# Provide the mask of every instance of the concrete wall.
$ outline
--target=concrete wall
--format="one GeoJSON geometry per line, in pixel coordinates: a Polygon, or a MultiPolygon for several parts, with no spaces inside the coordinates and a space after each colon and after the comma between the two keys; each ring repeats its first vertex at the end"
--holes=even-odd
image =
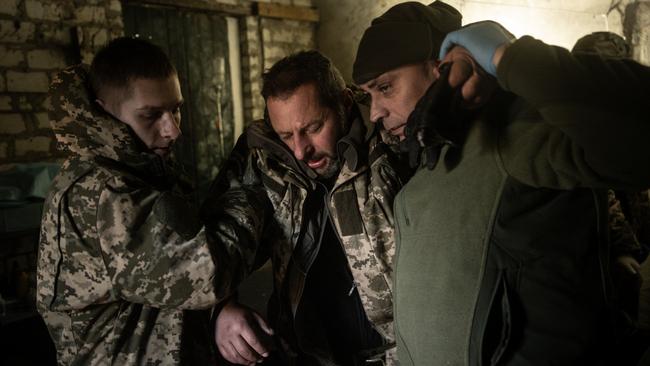
{"type": "Polygon", "coordinates": [[[624,20],[624,33],[633,48],[633,57],[638,60],[647,64],[650,64],[650,2],[638,2],[627,5],[624,20]]]}
{"type": "MultiPolygon", "coordinates": [[[[624,18],[635,18],[636,30],[629,32],[628,38],[638,45],[646,48],[645,54],[640,51],[636,52],[642,62],[650,62],[647,36],[639,36],[637,32],[646,33],[642,25],[647,23],[649,18],[647,4],[637,4],[632,0],[461,0],[443,0],[460,10],[464,17],[463,24],[480,20],[491,19],[500,22],[517,36],[531,35],[549,43],[571,48],[577,39],[586,34],[596,31],[610,31],[624,35],[624,18]]],[[[316,0],[316,4],[321,13],[321,22],[318,32],[318,41],[320,49],[331,58],[340,69],[346,79],[350,80],[352,64],[360,37],[372,19],[403,0],[358,0],[353,2],[344,0],[316,0]]],[[[426,4],[432,1],[419,1],[426,4]]]]}
{"type": "MultiPolygon", "coordinates": [[[[90,62],[95,52],[110,40],[123,34],[122,9],[120,0],[0,0],[0,165],[8,163],[42,161],[62,159],[63,155],[56,150],[45,107],[47,89],[52,78],[61,68],[79,61],[90,62]]],[[[299,50],[316,48],[316,25],[312,22],[250,16],[238,17],[241,60],[242,91],[244,119],[247,123],[263,116],[264,103],[260,95],[260,80],[262,72],[281,57],[299,50]]],[[[261,0],[265,2],[306,7],[312,6],[312,0],[261,0]]],[[[252,1],[226,0],[204,0],[219,3],[239,5],[248,5],[252,1]]]]}

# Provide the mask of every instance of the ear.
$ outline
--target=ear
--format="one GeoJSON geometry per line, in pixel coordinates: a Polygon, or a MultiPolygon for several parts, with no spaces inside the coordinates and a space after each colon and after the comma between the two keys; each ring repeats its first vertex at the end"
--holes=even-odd
{"type": "Polygon", "coordinates": [[[95,101],[98,104],[103,108],[101,109],[107,110],[106,103],[102,99],[98,98],[96,98],[95,101]]]}
{"type": "Polygon", "coordinates": [[[440,77],[439,68],[443,61],[435,59],[437,60],[428,61],[431,63],[432,67],[432,71],[434,76],[436,80],[440,77]]]}
{"type": "Polygon", "coordinates": [[[346,87],[343,91],[343,99],[346,116],[350,111],[354,103],[354,99],[352,90],[351,89],[346,87]]]}
{"type": "Polygon", "coordinates": [[[117,120],[121,120],[119,116],[119,107],[105,100],[100,98],[96,98],[95,101],[101,108],[104,112],[112,116],[117,120]]]}
{"type": "Polygon", "coordinates": [[[111,104],[100,98],[96,98],[95,101],[104,111],[105,112],[117,118],[114,109],[115,106],[111,104]]]}

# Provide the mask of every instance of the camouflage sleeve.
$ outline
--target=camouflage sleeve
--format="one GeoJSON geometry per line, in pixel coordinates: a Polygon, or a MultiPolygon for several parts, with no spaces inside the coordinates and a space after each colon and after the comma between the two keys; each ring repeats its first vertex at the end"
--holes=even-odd
{"type": "Polygon", "coordinates": [[[196,214],[192,215],[191,208],[183,200],[169,192],[160,192],[145,186],[135,187],[122,177],[113,177],[101,194],[98,207],[98,229],[100,240],[100,246],[106,259],[106,265],[115,295],[132,302],[160,307],[207,308],[217,302],[212,283],[215,272],[215,267],[208,247],[204,229],[197,232],[195,228],[198,221],[196,214]]]}
{"type": "MultiPolygon", "coordinates": [[[[393,286],[393,277],[395,250],[394,227],[394,221],[393,202],[396,195],[403,185],[403,181],[400,178],[399,173],[396,173],[392,167],[380,167],[379,174],[383,183],[378,187],[373,187],[375,197],[382,202],[382,207],[384,207],[384,213],[387,221],[382,223],[377,229],[378,237],[382,238],[384,245],[382,260],[384,259],[385,275],[390,286],[393,286]]],[[[368,222],[370,218],[363,218],[368,222]]]]}
{"type": "Polygon", "coordinates": [[[640,246],[634,231],[623,212],[621,205],[613,190],[608,190],[609,222],[611,253],[612,259],[626,255],[636,256],[640,249],[640,246]]]}

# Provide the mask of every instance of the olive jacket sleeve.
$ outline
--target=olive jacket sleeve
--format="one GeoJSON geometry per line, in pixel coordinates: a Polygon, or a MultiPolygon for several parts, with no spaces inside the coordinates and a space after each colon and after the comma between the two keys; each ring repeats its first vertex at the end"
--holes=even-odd
{"type": "Polygon", "coordinates": [[[504,119],[506,123],[499,135],[498,150],[504,167],[510,175],[531,186],[565,189],[580,187],[635,187],[640,188],[650,186],[650,143],[650,125],[646,105],[650,97],[650,68],[631,60],[605,59],[598,56],[575,57],[566,49],[547,45],[538,40],[526,36],[516,41],[506,49],[497,70],[497,78],[501,87],[517,97],[504,119]]]}

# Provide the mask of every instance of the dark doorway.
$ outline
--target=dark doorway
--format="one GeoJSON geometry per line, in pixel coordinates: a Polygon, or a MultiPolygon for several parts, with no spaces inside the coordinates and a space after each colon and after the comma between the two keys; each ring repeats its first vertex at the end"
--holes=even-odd
{"type": "Polygon", "coordinates": [[[228,156],[233,144],[234,122],[229,60],[228,29],[226,16],[215,13],[174,8],[157,7],[141,4],[123,3],[123,12],[125,36],[137,36],[149,40],[163,48],[167,52],[178,71],[185,103],[181,110],[182,116],[181,130],[183,134],[174,151],[177,160],[197,189],[198,198],[202,198],[212,180],[215,176],[223,159],[228,156]]]}

